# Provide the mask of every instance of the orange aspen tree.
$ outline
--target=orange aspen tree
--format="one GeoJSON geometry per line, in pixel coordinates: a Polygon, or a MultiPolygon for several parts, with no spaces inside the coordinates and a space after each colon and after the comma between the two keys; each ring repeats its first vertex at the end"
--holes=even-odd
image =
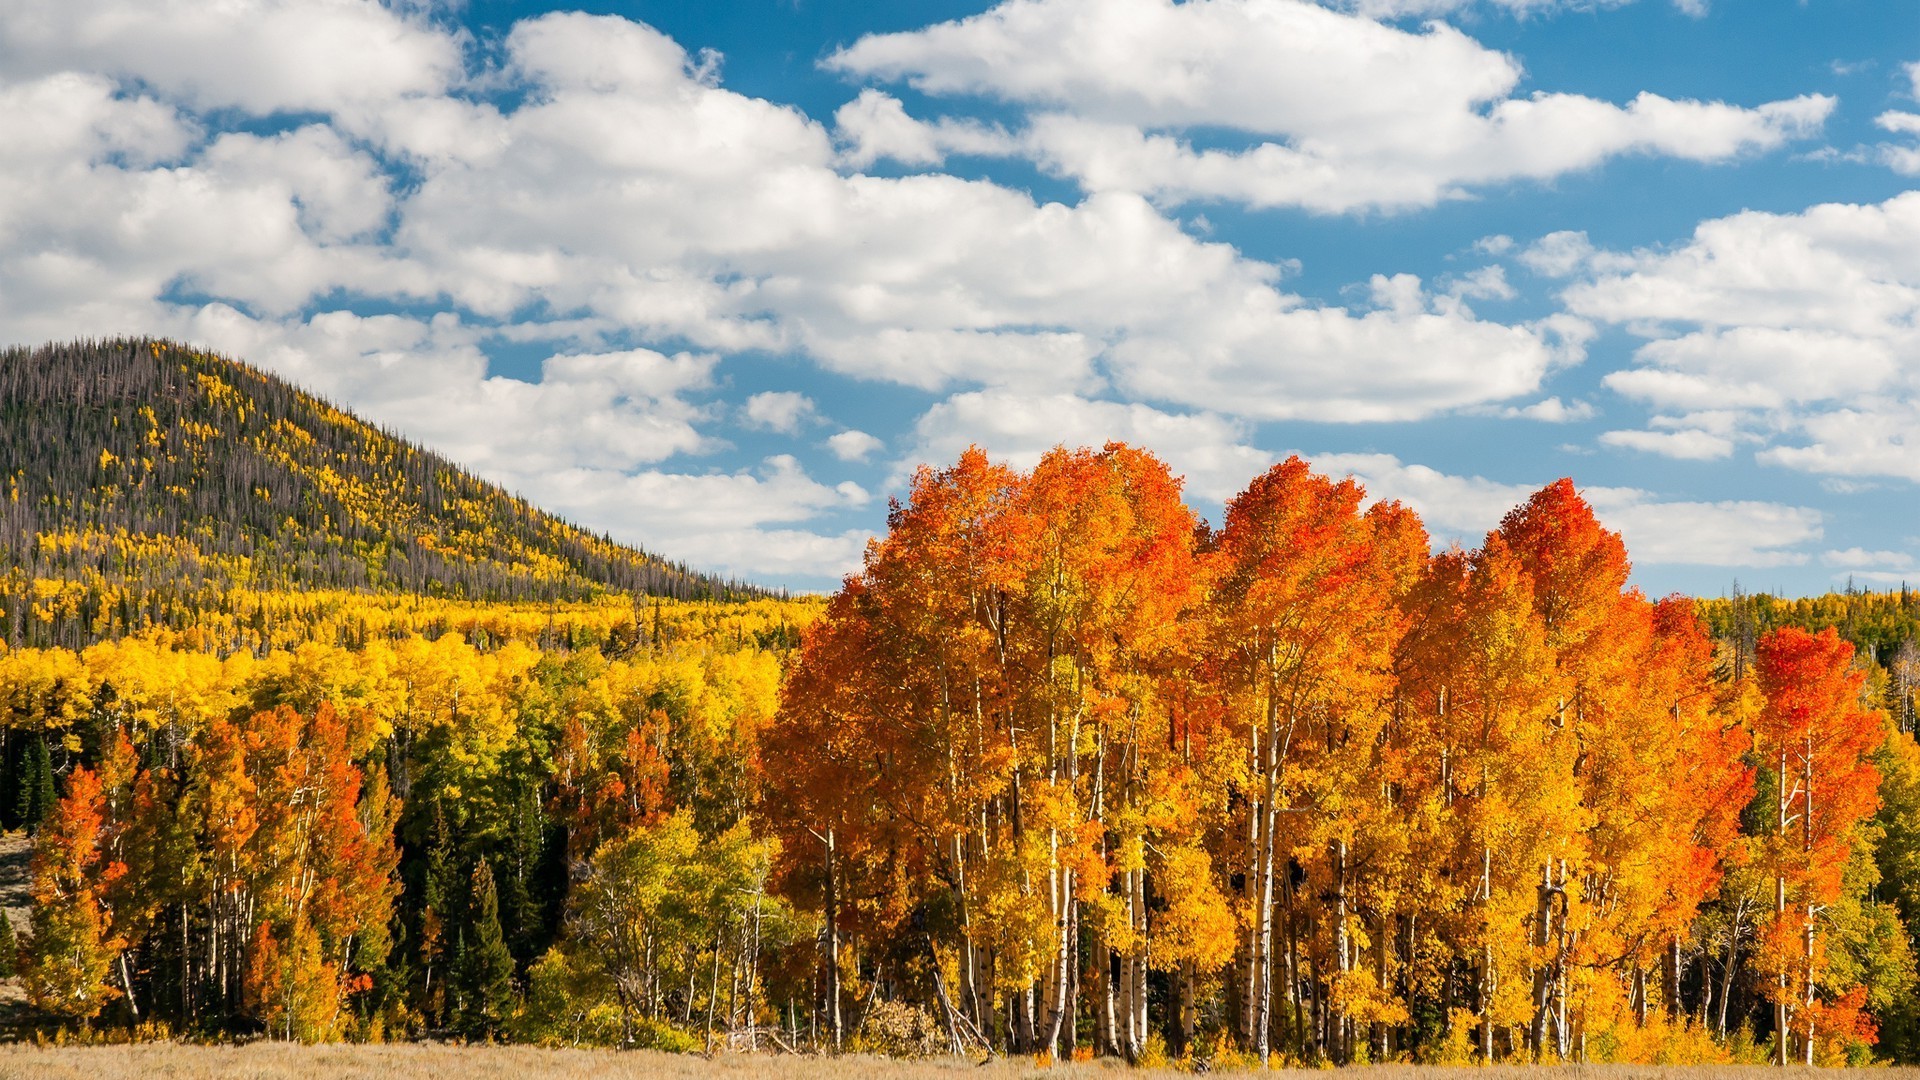
{"type": "Polygon", "coordinates": [[[1027,481],[1023,509],[1032,521],[1032,559],[1023,589],[1036,683],[1032,723],[1037,751],[1032,796],[1037,822],[1045,822],[1046,910],[1056,935],[1052,958],[1038,979],[1033,1046],[1056,1052],[1075,1008],[1073,979],[1083,905],[1096,936],[1093,968],[1103,999],[1092,1003],[1111,1049],[1135,1061],[1148,1037],[1149,904],[1151,851],[1160,841],[1195,833],[1192,802],[1167,796],[1180,764],[1166,755],[1182,617],[1198,596],[1192,544],[1197,519],[1180,499],[1180,482],[1153,456],[1115,442],[1098,452],[1055,449],[1044,456],[1027,481]]]}
{"type": "Polygon", "coordinates": [[[1240,872],[1244,932],[1238,1025],[1249,1049],[1264,1060],[1273,1048],[1276,970],[1292,1009],[1287,1025],[1300,1045],[1309,1039],[1297,996],[1303,958],[1297,932],[1294,874],[1287,869],[1297,858],[1333,867],[1320,878],[1335,897],[1331,928],[1336,982],[1348,976],[1354,956],[1345,891],[1348,859],[1356,822],[1348,805],[1364,779],[1393,694],[1393,655],[1403,629],[1397,604],[1403,547],[1379,544],[1376,526],[1407,536],[1406,521],[1389,515],[1376,519],[1359,513],[1364,492],[1350,479],[1334,484],[1296,456],[1270,469],[1228,504],[1224,528],[1215,542],[1208,613],[1210,652],[1244,756],[1236,782],[1245,813],[1234,829],[1243,850],[1227,861],[1240,872]]]}
{"type": "Polygon", "coordinates": [[[1032,814],[1026,804],[1035,748],[1029,715],[1033,679],[1024,574],[1032,561],[1032,518],[1020,508],[1027,480],[975,448],[948,469],[919,471],[906,504],[894,506],[886,539],[870,548],[863,577],[847,586],[861,597],[869,634],[858,647],[868,657],[864,704],[829,690],[829,707],[862,718],[887,767],[874,801],[889,808],[889,824],[910,832],[909,853],[925,887],[918,901],[946,914],[947,932],[927,946],[934,953],[935,997],[951,1042],[992,1044],[1003,1020],[1007,1040],[1023,1048],[1035,1038],[1028,994],[1057,951],[1057,931],[1031,904],[1034,868],[1020,863],[1032,814]]]}
{"type": "Polygon", "coordinates": [[[1825,962],[1817,928],[1821,910],[1840,896],[1843,869],[1855,843],[1857,826],[1878,807],[1879,774],[1869,759],[1884,735],[1877,717],[1862,705],[1863,674],[1852,669],[1853,648],[1829,628],[1817,634],[1785,626],[1759,638],[1755,665],[1764,704],[1754,722],[1754,751],[1763,768],[1772,773],[1773,796],[1761,858],[1774,882],[1774,920],[1764,935],[1757,965],[1773,974],[1775,1061],[1786,1065],[1795,1042],[1803,1064],[1814,1064],[1818,1036],[1839,1029],[1854,1033],[1862,997],[1848,990],[1821,999],[1825,962]]]}
{"type": "Polygon", "coordinates": [[[1556,863],[1582,824],[1577,792],[1571,782],[1572,741],[1560,723],[1566,693],[1524,563],[1497,531],[1479,552],[1442,554],[1412,601],[1420,615],[1402,658],[1404,708],[1425,719],[1407,724],[1410,757],[1418,773],[1409,779],[1423,803],[1415,812],[1449,897],[1436,913],[1446,921],[1440,930],[1462,965],[1472,973],[1471,1008],[1483,1060],[1496,1055],[1495,1033],[1532,1017],[1533,924],[1542,866],[1556,863]]]}
{"type": "Polygon", "coordinates": [[[102,832],[108,823],[106,802],[98,774],[79,766],[68,776],[65,793],[55,804],[37,836],[31,870],[32,928],[23,975],[29,999],[39,1008],[87,1022],[120,993],[108,980],[126,942],[113,935],[103,896],[128,869],[122,863],[105,861],[101,843],[102,832]]]}
{"type": "Polygon", "coordinates": [[[873,707],[886,699],[879,692],[894,669],[884,652],[885,640],[873,623],[873,597],[858,579],[851,578],[834,597],[825,616],[808,628],[784,689],[780,711],[762,738],[761,750],[767,761],[768,806],[762,814],[788,858],[781,885],[790,897],[822,912],[823,925],[816,1010],[830,1046],[838,1050],[847,1035],[842,960],[850,922],[849,885],[868,848],[868,819],[877,803],[873,707]]]}

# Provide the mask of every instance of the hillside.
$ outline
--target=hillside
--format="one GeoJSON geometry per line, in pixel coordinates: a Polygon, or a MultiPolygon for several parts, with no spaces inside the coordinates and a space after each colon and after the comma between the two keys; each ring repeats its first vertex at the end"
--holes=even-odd
{"type": "Polygon", "coordinates": [[[248,365],[157,340],[118,340],[0,351],[0,558],[7,570],[0,637],[17,641],[35,602],[66,595],[90,638],[103,620],[135,626],[165,619],[188,598],[210,603],[232,589],[285,591],[344,590],[504,601],[573,600],[621,591],[685,599],[750,595],[754,591],[578,529],[429,452],[248,365]]]}

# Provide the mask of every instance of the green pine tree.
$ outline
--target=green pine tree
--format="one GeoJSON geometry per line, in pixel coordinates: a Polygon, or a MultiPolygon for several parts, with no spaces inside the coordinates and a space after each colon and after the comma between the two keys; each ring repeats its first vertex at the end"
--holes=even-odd
{"type": "Polygon", "coordinates": [[[503,867],[503,877],[498,881],[499,903],[506,938],[517,965],[530,964],[546,944],[542,939],[542,912],[529,886],[540,857],[544,819],[537,791],[531,783],[523,785],[515,808],[507,861],[503,867]]]}
{"type": "Polygon", "coordinates": [[[506,945],[499,917],[496,884],[489,864],[483,859],[477,861],[472,877],[467,925],[462,928],[462,949],[454,974],[454,988],[459,1010],[457,1021],[463,1033],[472,1040],[490,1039],[501,1032],[510,1013],[513,999],[512,979],[514,968],[512,956],[506,945]]]}
{"type": "Polygon", "coordinates": [[[39,825],[51,811],[57,799],[50,755],[43,734],[29,738],[18,796],[18,816],[21,824],[31,832],[37,833],[39,825]]]}
{"type": "Polygon", "coordinates": [[[443,812],[436,806],[432,830],[432,841],[428,848],[420,913],[420,930],[417,940],[421,986],[420,1005],[429,1025],[438,1028],[447,1022],[451,996],[448,991],[449,975],[455,955],[450,938],[454,936],[457,920],[450,917],[455,886],[452,868],[452,845],[443,812]]]}

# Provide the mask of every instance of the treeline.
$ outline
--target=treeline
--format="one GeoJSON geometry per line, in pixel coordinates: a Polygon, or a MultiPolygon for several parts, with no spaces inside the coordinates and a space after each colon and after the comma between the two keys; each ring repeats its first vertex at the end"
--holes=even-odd
{"type": "Polygon", "coordinates": [[[1766,631],[1787,626],[1815,630],[1831,627],[1886,679],[1885,705],[1903,732],[1915,731],[1915,699],[1920,687],[1920,596],[1903,585],[1896,591],[1877,593],[1857,590],[1850,581],[1845,591],[1813,597],[1783,598],[1745,592],[1736,585],[1730,597],[1701,599],[1697,606],[1717,639],[1727,642],[1737,676],[1750,661],[1756,641],[1766,631]]]}
{"type": "Polygon", "coordinates": [[[1879,712],[1888,684],[1830,630],[1775,629],[1718,649],[1689,599],[1649,600],[1627,586],[1627,552],[1564,480],[1510,513],[1479,550],[1433,554],[1414,514],[1288,460],[1234,498],[1218,531],[1196,522],[1161,462],[1116,444],[1100,452],[1056,450],[1024,474],[969,453],[950,469],[920,472],[882,541],[809,633],[766,752],[798,766],[768,776],[786,894],[824,914],[830,1025],[851,1031],[844,1009],[878,980],[883,994],[924,1003],[950,1044],[1064,1056],[1242,1052],[1305,1062],[1432,1060],[1853,1061],[1914,1054],[1915,745],[1879,712]]]}
{"type": "Polygon", "coordinates": [[[130,596],[119,616],[133,626],[157,608],[235,588],[369,590],[507,601],[585,599],[615,591],[687,598],[749,597],[763,592],[665,561],[569,525],[434,455],[246,365],[162,341],[125,339],[0,350],[0,555],[14,579],[0,608],[0,641],[76,645],[85,631],[70,621],[41,627],[18,583],[40,579],[76,581],[95,594],[96,609],[115,588],[130,596]]]}
{"type": "Polygon", "coordinates": [[[1416,516],[1290,460],[1251,482],[1216,530],[1196,520],[1160,461],[1120,445],[1053,452],[1025,473],[969,453],[947,470],[923,470],[859,572],[829,601],[723,604],[624,599],[502,605],[341,592],[227,591],[228,609],[162,613],[164,625],[75,647],[0,650],[0,823],[35,832],[33,927],[10,956],[45,1022],[136,1032],[308,1039],[450,1037],[678,1048],[853,1049],[1254,1062],[1871,1060],[1920,1058],[1912,932],[1920,906],[1920,751],[1893,717],[1911,693],[1833,634],[1781,627],[1715,637],[1692,600],[1649,600],[1627,586],[1627,553],[1565,481],[1516,508],[1478,550],[1434,553],[1416,516]]]}
{"type": "Polygon", "coordinates": [[[143,591],[58,579],[22,579],[0,574],[0,610],[14,603],[23,611],[16,647],[62,647],[76,651],[91,643],[137,637],[220,654],[247,652],[257,657],[311,643],[360,648],[372,641],[457,634],[483,650],[512,640],[561,653],[591,646],[614,658],[637,648],[697,637],[731,636],[733,644],[785,649],[798,642],[798,622],[821,605],[817,598],[677,601],[656,597],[609,594],[586,600],[494,602],[408,594],[319,590],[292,591],[238,588],[188,592],[143,591]]]}

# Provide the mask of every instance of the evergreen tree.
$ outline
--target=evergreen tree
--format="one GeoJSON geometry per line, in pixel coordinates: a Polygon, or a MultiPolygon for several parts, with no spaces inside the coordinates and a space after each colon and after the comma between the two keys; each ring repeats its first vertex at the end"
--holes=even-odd
{"type": "Polygon", "coordinates": [[[423,1014],[430,1026],[439,1027],[447,1021],[449,1013],[449,961],[458,958],[456,952],[448,947],[449,913],[455,885],[452,868],[452,843],[443,812],[436,806],[425,869],[420,910],[419,956],[422,981],[420,1002],[423,1014]]]}
{"type": "Polygon", "coordinates": [[[515,810],[504,880],[499,882],[500,906],[503,916],[503,924],[510,950],[518,964],[529,964],[545,945],[542,913],[530,887],[530,882],[539,861],[542,838],[543,816],[536,791],[530,783],[522,786],[515,810]]]}
{"type": "Polygon", "coordinates": [[[57,800],[50,755],[43,735],[37,735],[28,741],[17,800],[17,816],[21,825],[36,834],[57,800]]]}
{"type": "Polygon", "coordinates": [[[470,1040],[490,1039],[502,1030],[512,1004],[513,957],[507,948],[499,917],[496,884],[489,864],[483,858],[476,863],[471,882],[468,920],[461,932],[461,948],[454,975],[459,1027],[470,1040]]]}

